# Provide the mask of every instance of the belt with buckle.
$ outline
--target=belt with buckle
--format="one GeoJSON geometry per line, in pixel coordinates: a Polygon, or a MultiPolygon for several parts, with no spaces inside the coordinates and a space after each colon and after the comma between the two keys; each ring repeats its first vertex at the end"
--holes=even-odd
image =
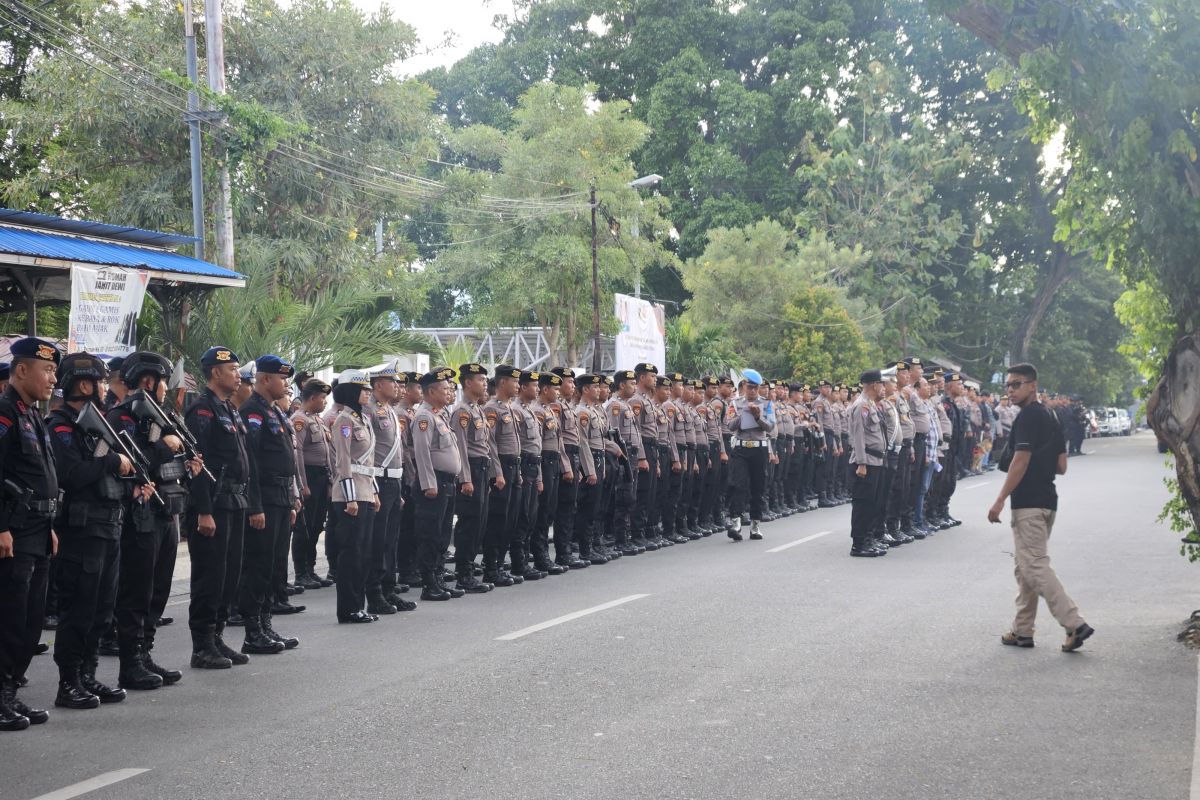
{"type": "Polygon", "coordinates": [[[756,448],[766,446],[767,442],[759,440],[739,440],[735,446],[747,448],[756,448]]]}
{"type": "Polygon", "coordinates": [[[378,468],[379,477],[383,477],[393,479],[401,479],[403,472],[402,468],[378,468]]]}

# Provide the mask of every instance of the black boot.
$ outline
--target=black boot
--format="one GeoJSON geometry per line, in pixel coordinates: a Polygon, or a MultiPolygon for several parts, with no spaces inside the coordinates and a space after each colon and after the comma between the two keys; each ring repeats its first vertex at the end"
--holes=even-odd
{"type": "Polygon", "coordinates": [[[449,594],[452,599],[458,599],[465,596],[465,590],[453,586],[449,586],[446,581],[446,574],[440,570],[435,573],[435,578],[440,589],[449,594]]]}
{"type": "Polygon", "coordinates": [[[231,661],[232,665],[244,665],[249,663],[248,656],[229,647],[223,640],[223,633],[225,626],[219,623],[214,629],[213,646],[217,654],[231,661]]]}
{"type": "Polygon", "coordinates": [[[434,570],[425,570],[422,574],[422,581],[423,587],[421,595],[421,600],[428,601],[447,601],[451,599],[451,594],[440,586],[434,570]]]}
{"type": "Polygon", "coordinates": [[[255,616],[243,615],[245,631],[245,638],[240,650],[244,654],[277,654],[282,652],[285,648],[283,643],[276,641],[265,634],[262,629],[259,617],[255,616]]]}
{"type": "Polygon", "coordinates": [[[17,680],[8,680],[0,688],[0,730],[22,730],[32,724],[44,724],[50,716],[46,710],[30,708],[17,697],[17,680]],[[23,724],[16,717],[23,717],[28,721],[23,724]],[[15,727],[5,727],[10,725],[15,727]]]}
{"type": "Polygon", "coordinates": [[[190,662],[191,668],[204,669],[227,669],[232,667],[233,663],[215,644],[217,638],[211,626],[205,630],[191,630],[193,649],[190,662]]]}
{"type": "Polygon", "coordinates": [[[456,577],[456,587],[460,590],[466,593],[481,594],[491,591],[491,587],[486,583],[482,583],[475,577],[473,569],[469,571],[460,571],[456,577]]]}
{"type": "Polygon", "coordinates": [[[178,670],[168,669],[161,666],[155,663],[152,658],[151,653],[153,646],[153,642],[148,642],[143,646],[142,655],[142,659],[145,666],[149,671],[156,674],[163,679],[163,685],[171,685],[180,681],[182,677],[182,672],[178,670]]]}
{"type": "Polygon", "coordinates": [[[397,608],[385,598],[380,590],[374,590],[367,593],[367,604],[369,613],[380,615],[391,615],[397,613],[397,608]]]}
{"type": "Polygon", "coordinates": [[[99,708],[100,698],[83,688],[78,668],[70,668],[59,666],[59,686],[55,701],[55,706],[65,708],[79,710],[99,708]]]}
{"type": "Polygon", "coordinates": [[[118,678],[118,686],[123,689],[140,690],[152,690],[160,688],[164,682],[162,677],[147,669],[142,659],[140,646],[136,643],[123,642],[120,646],[120,668],[118,678]]]}
{"type": "Polygon", "coordinates": [[[276,642],[283,644],[285,650],[289,650],[297,648],[300,642],[297,638],[293,637],[284,636],[275,631],[271,615],[265,613],[260,616],[260,626],[264,635],[276,642]]]}
{"type": "Polygon", "coordinates": [[[80,686],[87,691],[98,697],[101,703],[107,704],[121,702],[126,698],[126,692],[120,688],[112,688],[98,681],[95,676],[96,663],[89,663],[85,662],[80,671],[80,686]]]}

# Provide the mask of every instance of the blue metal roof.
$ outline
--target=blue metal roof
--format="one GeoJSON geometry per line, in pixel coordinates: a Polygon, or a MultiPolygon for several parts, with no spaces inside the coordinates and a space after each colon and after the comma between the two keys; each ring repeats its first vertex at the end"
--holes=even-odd
{"type": "Polygon", "coordinates": [[[158,271],[241,281],[245,277],[238,273],[204,261],[172,252],[122,244],[99,241],[0,225],[0,254],[4,253],[114,266],[149,269],[158,271]]]}
{"type": "Polygon", "coordinates": [[[4,208],[0,208],[0,222],[7,222],[41,230],[57,231],[138,244],[166,247],[195,243],[195,237],[83,220],[75,220],[32,212],[4,208]]]}

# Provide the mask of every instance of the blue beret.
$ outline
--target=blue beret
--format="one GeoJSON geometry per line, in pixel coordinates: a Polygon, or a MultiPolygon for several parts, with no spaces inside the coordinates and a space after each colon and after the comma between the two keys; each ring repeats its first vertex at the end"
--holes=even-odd
{"type": "Polygon", "coordinates": [[[747,383],[755,385],[760,385],[764,382],[762,376],[758,371],[751,369],[747,369],[743,371],[743,378],[747,383]]]}
{"type": "Polygon", "coordinates": [[[291,363],[287,362],[277,355],[264,355],[255,360],[255,364],[257,373],[275,374],[290,378],[294,373],[294,369],[291,363]]]}
{"type": "Polygon", "coordinates": [[[62,354],[52,342],[34,337],[26,337],[13,342],[10,348],[11,355],[13,359],[23,358],[43,360],[56,364],[60,363],[62,354]]]}
{"type": "Polygon", "coordinates": [[[207,367],[230,363],[240,363],[240,359],[233,351],[226,347],[220,346],[210,348],[201,356],[201,365],[207,367]]]}

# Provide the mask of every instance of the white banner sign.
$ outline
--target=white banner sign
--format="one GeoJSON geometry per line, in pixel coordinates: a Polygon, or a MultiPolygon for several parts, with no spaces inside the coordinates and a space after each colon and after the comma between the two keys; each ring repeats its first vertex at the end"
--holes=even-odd
{"type": "Polygon", "coordinates": [[[149,278],[148,272],[119,268],[89,268],[73,266],[71,273],[71,305],[69,319],[68,352],[85,351],[104,358],[127,355],[136,350],[137,330],[136,323],[142,307],[149,278]]]}
{"type": "Polygon", "coordinates": [[[614,297],[615,303],[615,315],[621,325],[615,339],[615,362],[618,369],[629,369],[638,363],[647,362],[655,364],[662,373],[666,370],[665,351],[665,315],[663,306],[622,294],[616,293],[614,297]]]}

